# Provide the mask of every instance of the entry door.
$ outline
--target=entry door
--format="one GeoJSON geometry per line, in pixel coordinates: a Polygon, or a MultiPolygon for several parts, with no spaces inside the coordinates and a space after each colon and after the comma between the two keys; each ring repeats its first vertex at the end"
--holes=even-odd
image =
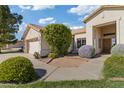
{"type": "Polygon", "coordinates": [[[111,42],[111,38],[105,38],[107,39],[103,39],[103,53],[110,53],[112,43],[111,42]]]}

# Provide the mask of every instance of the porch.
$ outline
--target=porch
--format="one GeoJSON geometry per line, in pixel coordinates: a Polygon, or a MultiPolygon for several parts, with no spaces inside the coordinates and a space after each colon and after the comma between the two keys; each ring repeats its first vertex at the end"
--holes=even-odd
{"type": "Polygon", "coordinates": [[[111,49],[116,43],[117,39],[116,41],[116,22],[114,21],[115,22],[110,22],[108,23],[97,25],[93,27],[93,46],[95,47],[96,51],[96,53],[103,53],[107,54],[105,53],[110,53],[111,49]]]}

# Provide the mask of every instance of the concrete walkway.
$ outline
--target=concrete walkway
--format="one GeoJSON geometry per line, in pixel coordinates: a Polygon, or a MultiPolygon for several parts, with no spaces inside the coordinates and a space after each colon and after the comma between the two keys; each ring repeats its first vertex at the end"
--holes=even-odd
{"type": "Polygon", "coordinates": [[[35,58],[31,55],[22,53],[10,53],[8,54],[0,54],[0,62],[10,57],[19,56],[23,56],[29,58],[32,62],[39,75],[41,76],[41,80],[49,81],[53,81],[68,80],[97,80],[102,78],[102,77],[101,73],[103,68],[103,64],[104,60],[110,56],[111,55],[102,55],[101,57],[90,59],[88,59],[88,62],[84,64],[82,64],[78,67],[74,67],[68,68],[59,67],[48,64],[47,64],[44,62],[34,59],[35,58]]]}
{"type": "Polygon", "coordinates": [[[98,58],[88,59],[88,62],[84,64],[80,65],[80,67],[76,68],[59,68],[49,76],[46,80],[47,81],[52,81],[57,80],[55,81],[64,80],[98,80],[102,78],[102,71],[105,59],[109,57],[111,55],[104,55],[98,58]]]}

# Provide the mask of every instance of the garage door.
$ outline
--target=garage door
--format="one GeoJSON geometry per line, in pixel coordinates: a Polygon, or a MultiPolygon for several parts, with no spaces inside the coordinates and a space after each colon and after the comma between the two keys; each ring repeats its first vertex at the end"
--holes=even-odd
{"type": "Polygon", "coordinates": [[[39,46],[41,46],[39,42],[40,41],[36,41],[34,42],[29,42],[29,52],[30,54],[34,54],[34,52],[36,52],[40,53],[41,47],[39,46]]]}

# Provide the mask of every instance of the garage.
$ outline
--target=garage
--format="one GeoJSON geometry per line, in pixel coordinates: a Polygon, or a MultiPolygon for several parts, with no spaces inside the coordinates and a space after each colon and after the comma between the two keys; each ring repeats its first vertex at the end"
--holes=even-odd
{"type": "Polygon", "coordinates": [[[39,41],[35,41],[33,42],[29,42],[29,54],[34,54],[34,52],[38,52],[40,54],[41,49],[40,46],[41,46],[39,41]]]}
{"type": "Polygon", "coordinates": [[[32,55],[36,52],[38,52],[39,53],[41,57],[47,56],[50,51],[49,52],[49,48],[46,42],[43,38],[40,31],[41,31],[42,27],[37,25],[32,24],[28,24],[26,27],[26,29],[22,37],[22,39],[24,42],[24,52],[27,53],[32,54],[32,55]]]}

